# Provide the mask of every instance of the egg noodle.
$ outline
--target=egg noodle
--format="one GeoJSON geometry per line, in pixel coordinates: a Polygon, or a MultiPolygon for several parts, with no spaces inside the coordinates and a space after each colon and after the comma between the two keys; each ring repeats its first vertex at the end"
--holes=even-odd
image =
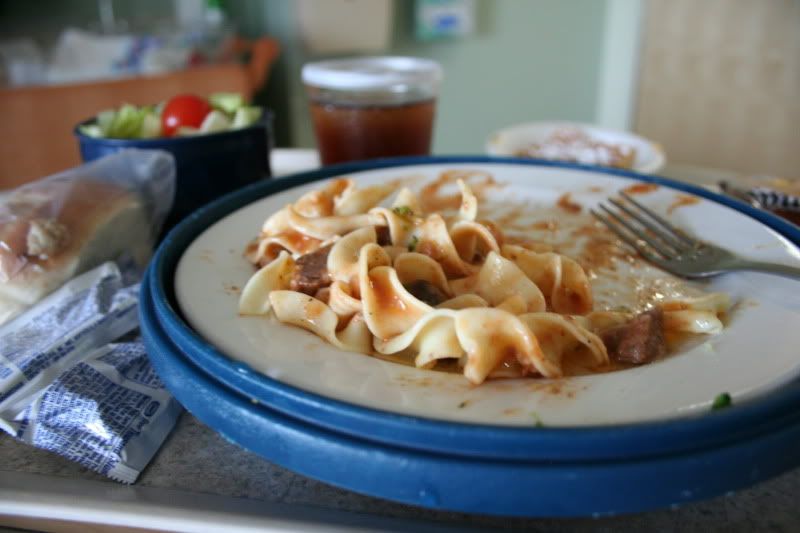
{"type": "MultiPolygon", "coordinates": [[[[241,315],[274,315],[280,322],[307,329],[342,350],[400,358],[423,369],[445,364],[458,369],[473,385],[495,377],[542,376],[553,379],[569,373],[564,364],[570,358],[580,359],[586,368],[607,369],[611,362],[608,333],[636,320],[634,312],[594,311],[592,288],[586,272],[577,261],[558,253],[537,251],[511,243],[497,224],[478,218],[479,200],[468,183],[473,172],[453,169],[447,176],[459,186],[460,202],[451,210],[430,210],[426,196],[388,184],[358,187],[352,179],[339,179],[305,195],[268,218],[244,255],[259,268],[242,290],[238,309],[241,315]],[[393,195],[390,207],[382,206],[393,195]]],[[[714,293],[658,303],[658,326],[664,332],[715,334],[724,328],[719,316],[731,306],[726,294],[714,293]]]]}

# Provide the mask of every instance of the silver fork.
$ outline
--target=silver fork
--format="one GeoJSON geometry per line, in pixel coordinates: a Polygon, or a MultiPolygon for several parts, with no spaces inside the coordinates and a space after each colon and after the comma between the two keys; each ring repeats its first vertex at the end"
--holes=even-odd
{"type": "Polygon", "coordinates": [[[613,198],[608,200],[618,210],[614,210],[603,204],[598,204],[603,214],[593,209],[590,212],[621,239],[632,247],[643,257],[652,263],[678,276],[690,278],[701,278],[713,276],[729,271],[744,270],[760,271],[800,279],[800,268],[786,265],[756,261],[743,258],[726,249],[691,237],[668,222],[662,217],[624,192],[620,192],[621,197],[625,199],[625,203],[613,198]]]}

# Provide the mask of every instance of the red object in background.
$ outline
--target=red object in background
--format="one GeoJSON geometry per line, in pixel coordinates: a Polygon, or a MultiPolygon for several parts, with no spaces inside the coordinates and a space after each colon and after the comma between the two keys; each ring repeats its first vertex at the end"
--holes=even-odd
{"type": "Polygon", "coordinates": [[[162,131],[165,136],[169,137],[173,136],[178,128],[183,127],[191,127],[198,128],[211,110],[211,107],[206,100],[197,96],[189,94],[183,94],[171,98],[166,104],[162,112],[162,131]]]}
{"type": "Polygon", "coordinates": [[[209,62],[208,58],[201,52],[197,50],[193,50],[189,57],[187,64],[192,67],[196,66],[208,64],[209,62]]]}

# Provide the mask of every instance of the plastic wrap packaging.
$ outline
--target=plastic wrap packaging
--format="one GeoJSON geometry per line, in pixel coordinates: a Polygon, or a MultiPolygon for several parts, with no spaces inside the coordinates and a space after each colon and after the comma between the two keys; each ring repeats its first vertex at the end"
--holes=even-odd
{"type": "Polygon", "coordinates": [[[150,151],[125,151],[18,189],[0,198],[0,345],[0,429],[26,443],[56,453],[118,481],[133,483],[174,426],[181,409],[153,372],[142,343],[136,340],[139,280],[174,195],[174,163],[169,153],[150,151]]]}
{"type": "Polygon", "coordinates": [[[124,253],[129,254],[140,268],[144,266],[152,251],[152,247],[173,201],[175,184],[175,167],[173,158],[165,152],[153,151],[127,150],[114,155],[23,186],[0,196],[0,325],[7,322],[73,277],[106,261],[115,259],[124,253]]]}

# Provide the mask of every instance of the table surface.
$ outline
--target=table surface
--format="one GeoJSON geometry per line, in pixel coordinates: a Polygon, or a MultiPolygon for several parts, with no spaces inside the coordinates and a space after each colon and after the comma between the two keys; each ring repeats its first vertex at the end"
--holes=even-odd
{"type": "MultiPolygon", "coordinates": [[[[391,530],[450,530],[523,527],[542,531],[625,530],[673,530],[690,531],[719,530],[750,531],[755,530],[800,531],[800,469],[737,493],[676,508],[616,517],[569,519],[512,519],[426,510],[360,495],[292,473],[232,444],[185,412],[163,446],[134,486],[123,486],[51,453],[22,444],[0,432],[0,524],[27,525],[32,523],[15,521],[18,517],[36,518],[35,526],[50,529],[44,519],[94,521],[114,525],[203,531],[215,524],[228,530],[312,531],[380,529],[391,530]]],[[[317,162],[312,151],[278,150],[273,163],[277,175],[313,167],[317,162]]],[[[672,166],[659,174],[709,186],[720,179],[736,179],[735,175],[714,170],[672,166]]]]}

